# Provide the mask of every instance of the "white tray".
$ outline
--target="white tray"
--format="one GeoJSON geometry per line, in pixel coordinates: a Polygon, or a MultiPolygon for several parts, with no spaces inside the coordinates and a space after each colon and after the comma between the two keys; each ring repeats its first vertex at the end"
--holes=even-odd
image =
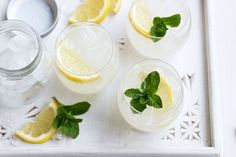
{"type": "MultiPolygon", "coordinates": [[[[16,110],[0,107],[0,132],[5,136],[0,135],[0,156],[30,156],[34,155],[63,156],[67,155],[82,156],[181,156],[195,156],[203,157],[207,156],[211,157],[220,155],[221,148],[220,145],[220,128],[219,107],[217,99],[216,79],[214,76],[214,63],[213,46],[211,42],[211,38],[213,31],[211,9],[211,0],[196,0],[188,1],[192,16],[192,27],[191,36],[186,45],[179,53],[167,61],[175,67],[182,77],[185,89],[185,98],[184,110],[180,118],[176,123],[162,139],[155,138],[155,134],[148,134],[139,132],[131,128],[122,118],[118,110],[116,99],[116,94],[117,86],[122,78],[130,67],[144,58],[134,51],[132,47],[129,45],[125,31],[126,25],[128,9],[132,0],[124,0],[120,13],[116,16],[107,18],[103,24],[109,31],[120,50],[120,68],[114,81],[109,85],[105,91],[93,96],[89,97],[78,95],[66,89],[59,81],[54,72],[50,83],[42,97],[39,101],[16,110]],[[51,141],[47,143],[39,145],[30,145],[22,142],[13,136],[15,130],[19,128],[26,120],[30,120],[29,116],[33,115],[39,111],[44,102],[52,96],[56,96],[62,101],[66,103],[74,102],[78,100],[88,100],[92,105],[91,109],[87,114],[83,116],[84,121],[81,125],[81,131],[79,137],[75,140],[69,139],[59,135],[51,141]],[[26,114],[33,106],[40,107],[27,114],[26,114]]],[[[68,16],[80,1],[76,0],[57,0],[61,13],[59,22],[56,28],[44,41],[53,56],[55,41],[59,33],[66,25],[66,20],[68,16]]]]}

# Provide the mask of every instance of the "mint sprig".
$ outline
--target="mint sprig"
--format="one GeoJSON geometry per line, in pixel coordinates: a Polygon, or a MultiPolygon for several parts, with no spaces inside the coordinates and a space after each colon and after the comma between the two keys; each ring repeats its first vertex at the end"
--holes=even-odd
{"type": "Polygon", "coordinates": [[[135,88],[127,89],[124,93],[126,96],[131,98],[131,99],[130,103],[132,112],[136,114],[143,112],[147,107],[147,105],[156,108],[162,108],[162,101],[160,97],[161,96],[156,95],[160,81],[160,76],[158,72],[156,71],[154,71],[148,74],[148,75],[141,84],[141,87],[139,88],[135,88]]]}
{"type": "Polygon", "coordinates": [[[89,110],[90,106],[91,105],[87,102],[79,102],[75,104],[71,105],[65,105],[61,103],[54,97],[53,99],[57,102],[60,106],[57,111],[57,114],[52,124],[52,127],[58,129],[63,134],[70,137],[75,138],[79,135],[79,122],[80,124],[83,120],[80,118],[78,118],[74,117],[85,113],[89,110]]]}
{"type": "Polygon", "coordinates": [[[181,21],[181,16],[180,14],[176,14],[168,17],[158,17],[158,16],[153,19],[153,26],[151,27],[150,34],[152,36],[151,39],[152,39],[154,43],[155,42],[159,41],[161,38],[165,36],[168,29],[169,28],[166,26],[172,27],[178,27],[181,21]]]}

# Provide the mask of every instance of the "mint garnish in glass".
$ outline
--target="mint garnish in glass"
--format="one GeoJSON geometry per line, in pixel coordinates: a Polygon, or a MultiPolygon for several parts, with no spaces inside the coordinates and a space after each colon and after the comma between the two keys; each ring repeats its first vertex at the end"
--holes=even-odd
{"type": "Polygon", "coordinates": [[[181,16],[180,14],[176,14],[168,17],[158,17],[158,16],[153,19],[153,26],[151,27],[150,34],[152,36],[151,39],[152,39],[154,43],[155,42],[160,41],[158,40],[162,39],[160,38],[165,36],[168,29],[168,27],[178,27],[181,21],[181,16]]]}
{"type": "Polygon", "coordinates": [[[143,112],[147,107],[148,106],[150,106],[156,108],[162,108],[162,101],[160,97],[155,93],[157,92],[160,81],[160,76],[158,72],[156,71],[154,71],[148,74],[148,75],[141,84],[140,88],[135,88],[127,89],[124,93],[126,96],[131,98],[131,99],[130,103],[132,112],[136,114],[143,112]]]}

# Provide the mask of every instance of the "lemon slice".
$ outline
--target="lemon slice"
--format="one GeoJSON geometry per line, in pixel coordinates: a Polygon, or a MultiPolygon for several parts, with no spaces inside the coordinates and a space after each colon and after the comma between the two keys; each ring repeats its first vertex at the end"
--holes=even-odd
{"type": "Polygon", "coordinates": [[[117,14],[119,11],[121,7],[122,1],[123,0],[110,0],[111,4],[111,9],[113,13],[117,14]]]}
{"type": "Polygon", "coordinates": [[[48,106],[41,111],[34,121],[26,123],[23,128],[19,129],[21,130],[16,131],[16,136],[22,140],[28,143],[37,144],[43,143],[48,141],[49,140],[56,134],[57,130],[51,127],[52,123],[54,119],[57,114],[57,110],[59,106],[59,104],[53,99],[48,106]]]}
{"type": "Polygon", "coordinates": [[[85,0],[76,10],[72,15],[73,16],[69,17],[68,22],[72,24],[73,23],[84,21],[89,21],[99,23],[101,23],[109,13],[111,6],[110,0],[85,0]]]}
{"type": "Polygon", "coordinates": [[[58,50],[57,56],[58,60],[56,66],[59,72],[68,79],[75,82],[84,83],[91,82],[97,80],[100,76],[100,74],[96,73],[94,68],[86,64],[80,56],[74,49],[68,48],[64,46],[60,46],[58,50]],[[66,69],[66,70],[63,68],[64,66],[66,69]],[[59,60],[60,64],[58,62],[59,60]],[[63,66],[63,67],[61,66],[62,64],[63,66]]]}
{"type": "Polygon", "coordinates": [[[173,102],[173,94],[171,89],[169,85],[165,79],[161,77],[160,79],[160,83],[158,87],[157,93],[156,94],[160,96],[162,100],[163,104],[163,109],[165,109],[171,106],[172,106],[173,102]]]}
{"type": "Polygon", "coordinates": [[[129,18],[130,22],[136,31],[145,37],[150,37],[150,31],[153,24],[152,23],[152,19],[151,15],[148,10],[142,2],[136,2],[132,7],[129,13],[129,18]]]}

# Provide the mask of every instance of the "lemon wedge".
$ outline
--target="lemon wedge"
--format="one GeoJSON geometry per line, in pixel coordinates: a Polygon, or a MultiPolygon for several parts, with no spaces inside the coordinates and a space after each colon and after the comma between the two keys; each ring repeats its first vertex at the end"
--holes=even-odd
{"type": "Polygon", "coordinates": [[[117,14],[119,11],[121,7],[122,1],[123,0],[110,0],[111,4],[111,11],[115,14],[117,14]]]}
{"type": "Polygon", "coordinates": [[[51,127],[52,123],[54,119],[57,114],[57,110],[59,107],[59,105],[57,101],[53,99],[50,103],[49,106],[45,107],[35,119],[34,121],[26,123],[23,127],[15,133],[17,137],[24,141],[28,143],[35,144],[39,144],[44,143],[51,139],[56,134],[57,130],[51,127]]]}
{"type": "Polygon", "coordinates": [[[83,21],[89,21],[93,22],[100,23],[104,20],[109,13],[110,11],[111,5],[110,0],[85,0],[75,11],[71,16],[72,17],[69,17],[68,21],[70,24],[83,21]]]}
{"type": "Polygon", "coordinates": [[[152,23],[152,19],[151,15],[148,10],[142,2],[136,2],[132,7],[129,13],[129,19],[131,24],[137,32],[144,36],[149,38],[150,36],[150,31],[153,24],[152,23]]]}
{"type": "Polygon", "coordinates": [[[97,80],[100,76],[100,74],[99,73],[95,73],[95,69],[92,67],[86,64],[82,58],[80,56],[74,49],[68,48],[64,46],[60,46],[57,53],[57,57],[58,61],[56,63],[56,67],[58,71],[59,72],[65,77],[70,80],[74,82],[84,83],[91,82],[97,80]],[[60,64],[58,63],[59,61],[60,63],[60,64]],[[63,68],[62,66],[63,64],[63,68]]]}

